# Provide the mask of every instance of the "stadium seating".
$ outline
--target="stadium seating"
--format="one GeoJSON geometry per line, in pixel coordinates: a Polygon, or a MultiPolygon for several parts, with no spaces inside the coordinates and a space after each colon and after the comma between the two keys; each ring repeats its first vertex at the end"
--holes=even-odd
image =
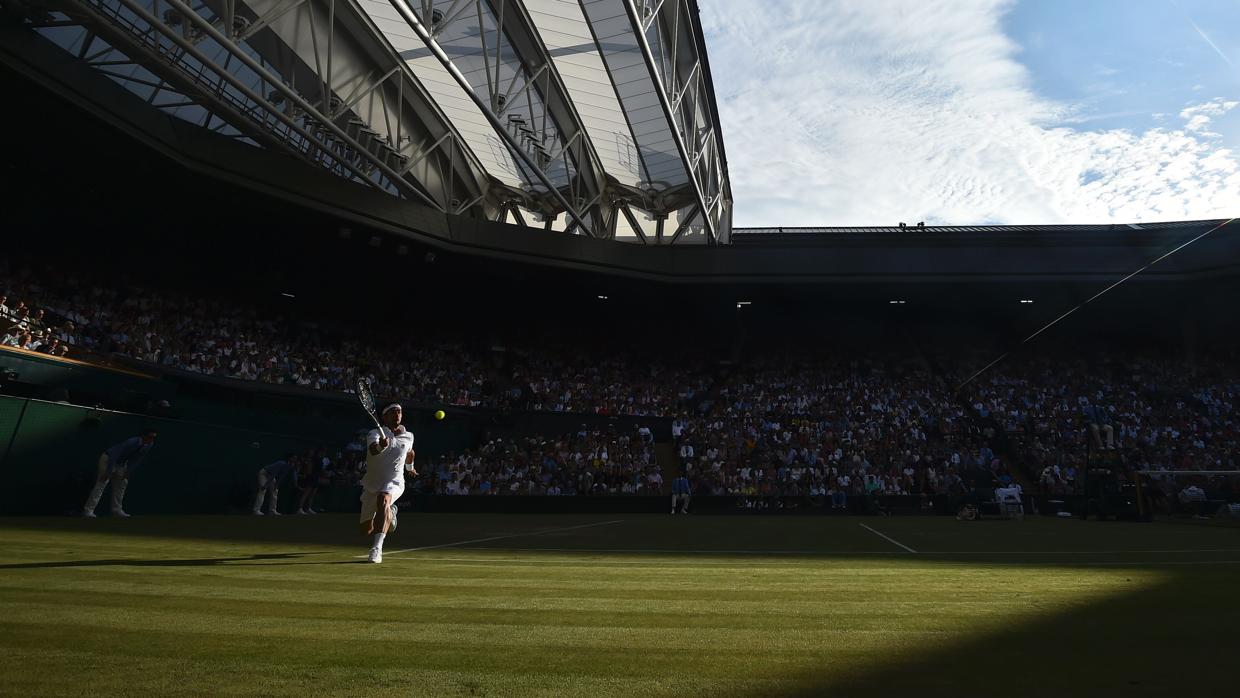
{"type": "MultiPolygon", "coordinates": [[[[1015,481],[1031,492],[1065,496],[1079,492],[1081,471],[1105,444],[1093,441],[1082,414],[1095,408],[1114,426],[1115,456],[1125,470],[1216,470],[1237,468],[1240,435],[1236,409],[1240,386],[1232,361],[1202,356],[1187,370],[1179,357],[1108,352],[1109,364],[1094,367],[1080,358],[1047,356],[1011,359],[958,393],[953,387],[979,359],[964,353],[946,364],[905,352],[821,355],[774,354],[710,372],[691,362],[634,360],[632,344],[617,343],[601,354],[558,336],[530,346],[510,344],[502,360],[451,333],[385,341],[338,317],[295,327],[262,309],[222,298],[206,299],[25,269],[0,280],[0,321],[11,346],[32,331],[81,358],[114,354],[194,373],[346,393],[360,376],[370,380],[378,394],[448,406],[673,418],[674,468],[689,475],[695,495],[726,495],[777,507],[795,501],[838,510],[865,511],[880,497],[906,497],[929,509],[933,502],[958,501],[1015,481]]],[[[642,494],[662,491],[664,463],[656,463],[653,446],[636,435],[584,431],[547,438],[532,435],[495,439],[437,459],[425,469],[421,489],[435,494],[642,494]]],[[[356,482],[361,455],[343,451],[325,468],[327,480],[356,482]]]]}

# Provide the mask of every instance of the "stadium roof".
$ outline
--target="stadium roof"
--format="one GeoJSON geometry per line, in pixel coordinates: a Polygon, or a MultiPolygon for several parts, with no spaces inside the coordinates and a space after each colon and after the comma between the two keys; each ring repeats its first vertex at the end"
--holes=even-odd
{"type": "Polygon", "coordinates": [[[845,236],[864,234],[914,235],[981,234],[1001,240],[1005,237],[1030,235],[1043,236],[1061,234],[1073,236],[1083,240],[1090,239],[1086,236],[1127,231],[1158,231],[1195,230],[1206,226],[1220,224],[1224,220],[1200,220],[1117,224],[986,225],[946,226],[903,225],[889,226],[825,227],[754,227],[733,229],[731,241],[735,244],[811,244],[817,240],[834,242],[845,236]]]}
{"type": "Polygon", "coordinates": [[[947,246],[1120,245],[1197,229],[1208,221],[1088,226],[928,226],[731,228],[731,197],[723,142],[696,0],[206,0],[194,6],[185,0],[25,0],[5,6],[12,21],[0,22],[0,61],[172,156],[241,185],[272,192],[422,239],[479,250],[539,248],[541,254],[675,278],[690,276],[821,278],[875,265],[845,258],[842,248],[886,244],[902,250],[947,246]],[[651,243],[737,243],[743,258],[724,252],[697,271],[678,268],[688,258],[668,253],[651,269],[628,250],[578,237],[651,243]],[[823,248],[837,247],[828,261],[810,254],[779,256],[776,248],[823,248]],[[545,230],[575,235],[547,245],[545,230]]]}
{"type": "Polygon", "coordinates": [[[16,6],[26,25],[91,68],[132,90],[151,107],[260,147],[283,151],[347,178],[451,214],[614,239],[644,242],[726,242],[730,231],[731,196],[712,83],[695,0],[206,0],[197,6],[182,0],[34,0],[16,6]]]}

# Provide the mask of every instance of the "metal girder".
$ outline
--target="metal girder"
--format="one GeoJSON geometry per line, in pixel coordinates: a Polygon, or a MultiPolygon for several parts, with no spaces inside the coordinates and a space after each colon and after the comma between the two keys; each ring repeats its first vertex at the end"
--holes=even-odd
{"type": "MultiPolygon", "coordinates": [[[[107,42],[108,47],[96,53],[94,57],[103,57],[114,51],[121,53],[172,87],[172,91],[190,98],[207,112],[209,120],[213,115],[258,142],[319,164],[375,186],[381,186],[354,163],[343,158],[316,141],[310,132],[287,114],[270,112],[260,108],[264,101],[252,88],[225,69],[212,70],[213,62],[183,31],[161,32],[156,26],[168,27],[160,22],[148,23],[142,13],[134,12],[120,3],[78,2],[57,3],[55,10],[69,17],[89,34],[82,40],[94,42],[97,38],[107,42]]],[[[134,82],[133,76],[113,75],[121,83],[134,82]]],[[[31,22],[36,28],[47,25],[31,22]]],[[[147,11],[145,17],[154,17],[147,11]]]]}
{"type": "MultiPolygon", "coordinates": [[[[729,215],[728,188],[719,144],[718,125],[713,123],[714,110],[708,102],[713,99],[703,63],[704,46],[699,46],[694,29],[695,17],[691,15],[687,0],[623,0],[628,15],[665,116],[671,127],[676,147],[689,172],[690,180],[709,244],[725,241],[719,234],[730,227],[725,219],[729,215]],[[656,38],[652,47],[651,35],[656,38]]],[[[671,240],[677,241],[684,231],[683,224],[671,240]]],[[[694,216],[685,216],[686,222],[694,216]]]]}
{"type": "Polygon", "coordinates": [[[290,84],[298,87],[316,109],[340,126],[355,126],[367,135],[367,141],[392,161],[396,171],[421,183],[442,210],[459,214],[469,207],[463,203],[487,194],[491,185],[485,170],[468,150],[463,150],[453,127],[365,13],[349,0],[204,0],[220,16],[234,11],[241,21],[224,22],[268,61],[278,66],[290,84]],[[431,153],[433,142],[439,150],[431,153]]]}
{"type": "MultiPolygon", "coordinates": [[[[386,176],[392,185],[403,192],[441,210],[443,206],[432,198],[421,186],[401,176],[393,166],[380,144],[374,142],[374,134],[364,128],[365,124],[349,124],[358,128],[342,126],[304,97],[281,77],[272,72],[261,58],[257,58],[229,36],[234,33],[235,24],[230,22],[223,31],[210,20],[181,0],[151,0],[155,10],[162,2],[175,12],[167,17],[179,17],[186,33],[193,31],[212,40],[228,53],[227,63],[235,60],[243,64],[259,78],[258,86],[265,91],[269,89],[298,111],[307,124],[330,139],[346,160],[357,161],[352,167],[358,167],[365,161],[363,172],[367,177],[376,169],[386,176]]],[[[165,23],[164,19],[151,13],[140,0],[118,0],[129,10],[142,18],[156,30],[172,38],[176,33],[175,28],[165,23]]],[[[261,93],[254,94],[249,86],[237,84],[254,99],[265,100],[261,93]]],[[[282,113],[273,108],[273,114],[282,113]]]]}
{"type": "Polygon", "coordinates": [[[631,209],[628,205],[624,205],[619,208],[629,223],[632,230],[639,238],[643,244],[647,244],[648,242],[639,222],[638,222],[631,209]]]}
{"type": "MultiPolygon", "coordinates": [[[[501,18],[500,26],[522,64],[539,66],[548,76],[540,95],[546,112],[555,124],[561,141],[559,148],[561,156],[566,154],[572,159],[576,175],[570,185],[577,184],[571,201],[578,204],[583,200],[596,202],[587,209],[595,228],[590,232],[596,237],[610,237],[605,223],[608,211],[598,206],[610,200],[605,194],[609,184],[601,160],[565,85],[557,67],[523,3],[500,0],[487,0],[493,15],[501,18]]],[[[502,109],[507,111],[514,102],[506,99],[502,109]]]]}
{"type": "Polygon", "coordinates": [[[545,189],[543,198],[525,192],[526,205],[550,218],[562,211],[568,215],[567,231],[578,229],[594,237],[608,237],[606,206],[611,199],[604,195],[607,184],[605,173],[548,53],[521,3],[508,0],[456,0],[444,12],[427,0],[390,0],[392,6],[472,101],[517,160],[523,173],[545,189]],[[478,48],[482,56],[484,84],[476,87],[438,41],[450,25],[473,18],[478,24],[478,48]],[[516,65],[502,62],[505,54],[515,55],[516,65]],[[501,79],[502,68],[514,71],[508,80],[501,79]],[[495,25],[495,32],[486,31],[487,19],[495,25]]]}
{"type": "Polygon", "coordinates": [[[447,119],[435,119],[436,104],[422,92],[399,58],[366,35],[357,14],[335,13],[335,0],[210,0],[193,8],[180,0],[49,0],[28,6],[27,22],[31,27],[76,26],[83,32],[70,51],[93,68],[139,93],[150,104],[182,118],[195,106],[191,120],[214,130],[226,127],[264,146],[284,151],[341,175],[451,213],[462,213],[481,204],[481,214],[490,217],[496,207],[485,200],[492,188],[484,169],[458,143],[447,119]]]}
{"type": "Polygon", "coordinates": [[[82,26],[84,34],[66,51],[141,96],[148,104],[207,128],[286,152],[345,177],[450,213],[521,222],[614,239],[621,215],[625,239],[641,243],[725,242],[730,225],[731,197],[695,0],[615,0],[609,18],[602,4],[565,2],[565,7],[522,0],[194,0],[29,0],[20,7],[48,27],[82,26]],[[645,131],[626,125],[649,180],[652,152],[667,175],[656,183],[622,180],[622,164],[604,136],[616,133],[606,114],[644,109],[645,131]],[[618,63],[625,82],[611,82],[617,102],[596,89],[618,63]],[[613,109],[599,117],[601,101],[613,109]],[[664,235],[669,220],[676,232],[664,235]]]}

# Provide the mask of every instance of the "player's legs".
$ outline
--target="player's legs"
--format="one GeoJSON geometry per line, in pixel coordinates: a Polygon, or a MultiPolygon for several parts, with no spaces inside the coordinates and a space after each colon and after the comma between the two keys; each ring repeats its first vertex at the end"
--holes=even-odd
{"type": "Polygon", "coordinates": [[[376,497],[375,533],[381,533],[385,534],[389,531],[392,520],[392,513],[391,509],[392,501],[390,493],[378,493],[376,497]]]}
{"type": "Polygon", "coordinates": [[[1102,431],[1105,436],[1106,444],[1107,449],[1112,450],[1115,448],[1114,441],[1114,429],[1112,425],[1108,424],[1102,426],[1102,431]]]}
{"type": "Polygon", "coordinates": [[[671,497],[671,514],[676,514],[677,507],[679,495],[674,493],[671,497]]]}
{"type": "Polygon", "coordinates": [[[95,483],[83,507],[83,515],[90,518],[94,518],[96,509],[102,496],[102,494],[109,481],[108,455],[104,453],[100,455],[98,462],[97,475],[95,483]]]}
{"type": "Polygon", "coordinates": [[[1099,425],[1092,423],[1089,426],[1093,442],[1095,448],[1100,450],[1104,447],[1100,437],[1099,425]]]}
{"type": "Polygon", "coordinates": [[[369,561],[373,563],[380,563],[382,559],[382,547],[393,518],[392,503],[392,493],[383,492],[371,494],[368,498],[364,494],[364,499],[372,499],[373,514],[369,520],[369,530],[373,535],[373,539],[369,557],[369,561]]]}
{"type": "Polygon", "coordinates": [[[681,514],[688,514],[689,507],[691,495],[687,494],[681,494],[681,514]]]}
{"type": "Polygon", "coordinates": [[[375,526],[376,504],[377,500],[374,493],[363,491],[361,499],[360,533],[365,536],[373,535],[376,531],[375,526]]]}

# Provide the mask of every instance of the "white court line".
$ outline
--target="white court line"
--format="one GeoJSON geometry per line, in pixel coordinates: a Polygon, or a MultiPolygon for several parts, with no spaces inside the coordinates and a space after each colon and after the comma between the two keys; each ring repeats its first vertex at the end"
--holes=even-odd
{"type": "Polygon", "coordinates": [[[1109,561],[1091,562],[1087,561],[1083,562],[1078,562],[1074,561],[1060,564],[1064,564],[1100,566],[1140,566],[1144,565],[1163,566],[1204,565],[1240,564],[1240,560],[1218,560],[1216,561],[1155,561],[1133,562],[1113,562],[1109,561]]]}
{"type": "Polygon", "coordinates": [[[1091,550],[1081,551],[1041,551],[1037,550],[1015,551],[923,551],[922,554],[945,555],[1075,555],[1079,554],[1086,555],[1156,554],[1226,553],[1240,552],[1240,549],[1176,549],[1154,550],[1111,550],[1095,551],[1091,550]]]}
{"type": "Polygon", "coordinates": [[[472,551],[492,551],[565,553],[650,554],[654,553],[661,554],[746,555],[762,556],[795,555],[889,555],[896,554],[891,551],[822,550],[802,549],[787,550],[767,549],[662,549],[642,548],[620,549],[582,548],[514,548],[472,547],[466,549],[472,551]]]}
{"type": "Polygon", "coordinates": [[[916,554],[917,551],[874,529],[863,523],[859,523],[858,525],[892,543],[902,548],[908,552],[916,554]]]}
{"type": "MultiPolygon", "coordinates": [[[[665,549],[643,548],[622,549],[612,548],[515,548],[471,547],[470,551],[492,551],[522,553],[533,552],[556,553],[651,554],[741,555],[768,556],[791,555],[809,556],[903,555],[890,550],[878,551],[793,549],[789,550],[761,549],[665,549]]],[[[918,555],[948,555],[952,556],[977,555],[1105,555],[1162,554],[1227,553],[1240,552],[1240,549],[1179,549],[1175,550],[1123,550],[1021,551],[919,551],[918,555]]]]}
{"type": "MultiPolygon", "coordinates": [[[[1022,561],[1034,564],[1062,565],[1073,566],[1180,566],[1187,565],[1221,565],[1240,564],[1240,560],[1185,561],[1155,560],[1134,562],[1094,561],[1077,559],[1056,561],[1022,561]]],[[[472,557],[450,557],[418,556],[417,561],[435,561],[453,564],[475,563],[490,565],[512,564],[529,566],[534,565],[547,565],[546,561],[523,559],[486,558],[472,557]]],[[[646,566],[659,567],[667,564],[686,565],[696,567],[700,565],[683,561],[664,563],[655,561],[617,560],[577,560],[567,564],[581,567],[604,566],[646,566]]],[[[731,566],[754,566],[769,567],[778,563],[767,561],[759,563],[727,563],[731,566]]],[[[836,571],[849,568],[830,568],[836,571]]],[[[469,550],[474,551],[487,549],[474,548],[469,550]]],[[[897,553],[886,553],[891,556],[897,553]]]]}
{"type": "MultiPolygon", "coordinates": [[[[534,536],[579,529],[620,523],[624,520],[614,520],[568,527],[557,528],[531,532],[513,534],[427,546],[391,551],[385,554],[391,555],[417,551],[444,548],[483,542],[527,536],[534,536]]],[[[353,556],[360,558],[368,557],[365,555],[353,556]]]]}

